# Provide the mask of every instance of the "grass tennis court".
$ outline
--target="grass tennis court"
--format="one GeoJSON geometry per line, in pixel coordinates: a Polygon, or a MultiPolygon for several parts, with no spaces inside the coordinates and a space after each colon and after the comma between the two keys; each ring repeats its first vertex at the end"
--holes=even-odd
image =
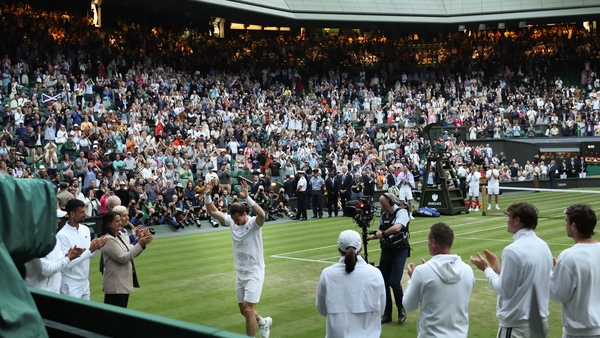
{"type": "MultiPolygon", "coordinates": [[[[220,328],[239,333],[245,333],[245,319],[239,314],[235,296],[235,277],[229,229],[177,237],[157,238],[135,262],[141,286],[130,298],[129,308],[203,325],[220,328]]],[[[319,315],[315,307],[316,286],[322,269],[338,260],[337,239],[339,232],[348,229],[360,230],[351,219],[339,217],[302,222],[267,223],[263,231],[266,266],[266,279],[261,300],[257,308],[261,315],[274,317],[270,337],[325,337],[325,319],[319,315]]],[[[427,239],[428,229],[434,222],[443,221],[453,227],[455,239],[452,251],[475,269],[476,282],[470,302],[470,322],[469,337],[494,338],[497,328],[497,320],[495,316],[496,296],[489,286],[483,274],[470,263],[469,256],[486,248],[500,256],[502,249],[512,241],[512,235],[506,231],[506,218],[501,211],[493,210],[485,217],[475,213],[435,218],[417,218],[410,223],[412,252],[407,262],[418,263],[420,256],[428,260],[427,239]]],[[[534,204],[540,212],[540,220],[536,233],[548,243],[555,257],[563,250],[573,245],[573,240],[565,236],[563,211],[567,206],[576,203],[589,203],[597,209],[600,204],[600,197],[596,194],[543,192],[539,193],[515,193],[500,196],[500,205],[503,210],[512,202],[526,201],[534,204]]],[[[412,312],[401,326],[394,321],[383,325],[383,337],[416,337],[417,312],[412,312]]],[[[98,268],[99,254],[92,263],[90,278],[93,300],[103,302],[101,278],[98,268]]],[[[562,328],[559,304],[550,302],[550,337],[560,337],[562,328]]],[[[374,242],[368,246],[369,261],[378,262],[380,252],[378,243],[374,242]]],[[[402,283],[405,287],[408,276],[405,272],[402,283]]],[[[398,312],[394,309],[394,320],[398,312]]]]}

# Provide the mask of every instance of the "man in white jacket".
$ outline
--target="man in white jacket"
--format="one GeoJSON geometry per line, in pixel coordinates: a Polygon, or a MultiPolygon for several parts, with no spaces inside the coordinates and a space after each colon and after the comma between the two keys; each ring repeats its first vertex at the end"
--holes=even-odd
{"type": "Polygon", "coordinates": [[[420,306],[421,308],[417,325],[418,337],[441,337],[456,338],[467,337],[469,325],[468,307],[471,294],[475,281],[472,268],[461,260],[458,255],[450,253],[454,238],[453,230],[446,224],[440,222],[431,226],[428,238],[429,253],[433,256],[428,262],[421,258],[423,265],[417,266],[411,262],[407,268],[410,279],[402,301],[406,311],[414,311],[420,306]]]}
{"type": "Polygon", "coordinates": [[[484,249],[486,259],[478,252],[477,257],[471,256],[471,262],[483,271],[492,289],[498,294],[497,305],[497,315],[500,325],[497,337],[505,337],[518,338],[530,336],[530,315],[534,290],[536,295],[542,327],[541,336],[547,337],[548,332],[549,298],[550,276],[553,263],[552,254],[547,244],[534,233],[538,220],[537,209],[533,205],[526,202],[513,203],[505,212],[507,216],[508,232],[513,234],[514,242],[503,249],[502,256],[502,265],[496,255],[484,249]]]}
{"type": "Polygon", "coordinates": [[[600,266],[596,261],[600,254],[600,244],[592,238],[597,221],[595,211],[586,204],[576,204],[569,207],[565,212],[565,225],[568,237],[573,238],[576,244],[572,247],[565,250],[558,257],[554,270],[550,279],[550,298],[554,301],[562,303],[562,310],[563,338],[578,337],[596,337],[600,336],[600,294],[600,266]]]}
{"type": "MultiPolygon", "coordinates": [[[[66,254],[63,254],[60,242],[56,240],[55,248],[46,256],[41,258],[36,258],[26,263],[26,277],[25,281],[27,286],[56,293],[59,293],[61,284],[61,272],[67,265],[72,260],[79,257],[86,249],[75,246],[69,249],[66,254]]],[[[66,216],[67,213],[57,208],[57,221],[66,216]]]]}

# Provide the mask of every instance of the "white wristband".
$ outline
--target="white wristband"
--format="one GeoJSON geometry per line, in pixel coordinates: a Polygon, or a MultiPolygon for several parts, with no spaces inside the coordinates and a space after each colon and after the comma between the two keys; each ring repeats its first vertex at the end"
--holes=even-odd
{"type": "Polygon", "coordinates": [[[256,204],[254,200],[250,197],[247,197],[246,200],[246,202],[251,209],[255,204],[256,204]]]}
{"type": "Polygon", "coordinates": [[[206,205],[207,205],[213,202],[211,196],[209,195],[205,195],[204,200],[206,205]]]}

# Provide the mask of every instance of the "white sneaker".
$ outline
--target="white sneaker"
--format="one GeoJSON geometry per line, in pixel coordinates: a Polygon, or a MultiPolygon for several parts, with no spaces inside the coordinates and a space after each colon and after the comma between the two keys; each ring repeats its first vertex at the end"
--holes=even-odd
{"type": "Polygon", "coordinates": [[[266,323],[265,325],[258,325],[259,330],[261,338],[269,338],[270,332],[270,326],[271,326],[273,321],[271,317],[267,317],[263,319],[265,319],[266,323]]]}
{"type": "Polygon", "coordinates": [[[478,212],[479,210],[479,208],[478,207],[473,211],[478,212]]]}
{"type": "Polygon", "coordinates": [[[487,210],[491,210],[491,205],[488,205],[487,210]]]}
{"type": "Polygon", "coordinates": [[[471,207],[470,206],[468,210],[470,211],[472,211],[475,210],[471,207]]]}
{"type": "Polygon", "coordinates": [[[496,210],[501,210],[499,206],[497,204],[496,206],[496,210]]]}
{"type": "Polygon", "coordinates": [[[415,219],[413,215],[411,213],[410,218],[412,220],[414,220],[415,219]]]}

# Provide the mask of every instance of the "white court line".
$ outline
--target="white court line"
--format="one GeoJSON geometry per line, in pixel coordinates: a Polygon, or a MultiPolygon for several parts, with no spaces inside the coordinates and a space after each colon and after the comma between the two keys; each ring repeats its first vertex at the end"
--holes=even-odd
{"type": "MultiPolygon", "coordinates": [[[[320,247],[307,249],[284,253],[276,255],[272,255],[269,257],[288,259],[311,262],[327,263],[332,264],[324,260],[315,260],[299,258],[290,257],[288,256],[296,253],[300,253],[337,247],[337,245],[331,245],[320,247]]],[[[469,222],[460,224],[453,226],[453,228],[474,224],[492,221],[505,218],[505,216],[500,217],[485,218],[485,220],[481,220],[473,222],[469,222]]],[[[481,232],[489,230],[497,229],[506,227],[506,224],[501,226],[477,230],[455,235],[455,236],[459,236],[468,234],[481,232]]],[[[556,210],[564,210],[564,207],[560,207],[556,208],[548,209],[540,211],[539,213],[551,211],[556,210]]],[[[425,230],[422,230],[411,232],[411,234],[418,233],[429,232],[429,228],[425,230]]],[[[417,244],[427,242],[426,240],[421,241],[413,242],[413,244],[417,244]]],[[[338,258],[338,256],[331,258],[325,258],[328,259],[334,259],[338,258]]],[[[589,202],[588,204],[599,203],[597,202],[589,202]]],[[[379,249],[374,249],[371,251],[376,251],[379,249]]]]}
{"type": "MultiPolygon", "coordinates": [[[[292,253],[286,252],[278,255],[272,255],[269,257],[278,258],[288,259],[307,262],[322,263],[326,263],[331,264],[332,262],[326,260],[339,259],[339,256],[325,258],[323,259],[317,259],[299,258],[287,256],[292,253]]],[[[485,231],[499,229],[507,227],[503,225],[501,226],[477,230],[469,231],[457,235],[455,236],[467,235],[485,231]]],[[[427,239],[419,241],[413,242],[411,244],[427,243],[427,239]]],[[[313,250],[321,249],[330,248],[331,246],[319,248],[313,250]]],[[[373,249],[369,252],[378,251],[382,249],[373,249]]],[[[310,250],[303,250],[300,252],[308,251],[310,250]]],[[[293,253],[299,252],[298,251],[294,251],[293,253]]]]}
{"type": "MultiPolygon", "coordinates": [[[[280,256],[285,256],[298,253],[302,253],[307,252],[337,247],[337,245],[329,245],[327,246],[319,247],[300,250],[291,252],[287,252],[276,255],[272,255],[271,257],[280,256]]],[[[482,220],[471,222],[463,223],[453,226],[453,228],[455,228],[468,225],[475,224],[492,221],[495,220],[502,219],[505,217],[494,217],[492,218],[488,218],[484,220],[482,220]]],[[[429,232],[429,229],[425,229],[427,230],[411,231],[411,234],[429,232]]]]}
{"type": "MultiPolygon", "coordinates": [[[[514,240],[504,239],[490,239],[471,237],[462,237],[461,235],[460,239],[475,240],[493,241],[504,242],[514,242],[514,240]]],[[[572,246],[572,244],[556,243],[546,243],[549,245],[571,246],[572,246]]]]}
{"type": "Polygon", "coordinates": [[[278,258],[294,260],[310,262],[321,263],[332,264],[332,262],[321,260],[316,260],[300,258],[292,257],[277,255],[271,255],[270,257],[274,258],[278,258]]]}

